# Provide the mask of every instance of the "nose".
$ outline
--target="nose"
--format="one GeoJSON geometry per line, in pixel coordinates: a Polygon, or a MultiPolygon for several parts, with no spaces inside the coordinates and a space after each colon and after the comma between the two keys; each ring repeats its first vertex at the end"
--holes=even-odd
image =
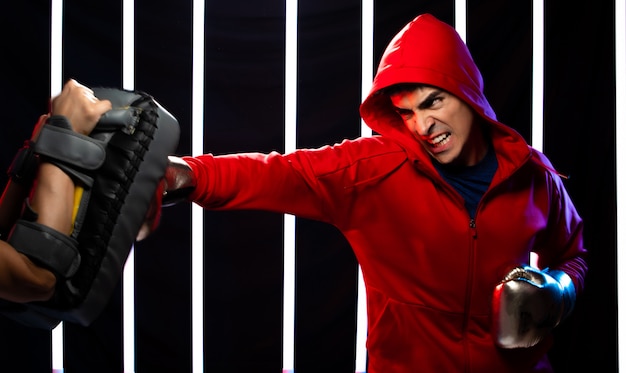
{"type": "Polygon", "coordinates": [[[424,113],[417,110],[414,110],[409,123],[408,123],[412,131],[417,134],[421,136],[425,136],[429,134],[432,125],[432,121],[429,116],[424,114],[424,113]]]}

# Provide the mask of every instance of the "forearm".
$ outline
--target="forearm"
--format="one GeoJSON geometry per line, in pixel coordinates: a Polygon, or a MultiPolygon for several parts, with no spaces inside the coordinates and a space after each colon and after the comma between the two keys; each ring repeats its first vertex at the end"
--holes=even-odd
{"type": "MultiPolygon", "coordinates": [[[[71,179],[61,170],[52,164],[43,162],[39,168],[37,181],[32,195],[29,201],[30,208],[37,214],[37,223],[45,225],[62,233],[67,234],[71,233],[74,201],[74,185],[71,179]]],[[[56,279],[53,273],[35,263],[25,255],[18,252],[3,241],[0,248],[2,266],[0,270],[0,297],[17,302],[40,301],[49,299],[54,292],[56,279]]],[[[5,190],[5,199],[21,197],[18,210],[18,215],[26,194],[20,186],[15,184],[5,190]]],[[[8,201],[5,207],[9,205],[8,201]]]]}
{"type": "MultiPolygon", "coordinates": [[[[63,154],[64,146],[54,142],[62,139],[70,147],[83,140],[80,136],[88,136],[103,114],[112,108],[110,100],[97,100],[90,89],[71,79],[65,84],[61,93],[51,99],[51,114],[42,115],[34,130],[29,143],[18,154],[9,170],[10,179],[0,200],[0,227],[6,235],[0,243],[0,297],[12,301],[23,302],[48,300],[54,293],[57,278],[67,278],[74,274],[80,262],[76,239],[68,236],[72,233],[73,225],[75,190],[74,180],[65,171],[54,164],[58,152],[63,154]],[[67,136],[68,132],[80,134],[76,136],[67,136]]],[[[93,147],[73,151],[75,152],[92,151],[93,147]]],[[[85,158],[91,154],[85,153],[85,158]]]]}
{"type": "Polygon", "coordinates": [[[71,234],[72,226],[72,217],[74,205],[74,184],[70,177],[60,169],[52,164],[43,162],[40,167],[37,184],[30,200],[30,206],[38,214],[37,222],[47,226],[67,235],[71,234]]]}
{"type": "Polygon", "coordinates": [[[9,180],[0,198],[0,230],[1,240],[6,240],[6,236],[21,214],[23,203],[29,193],[29,189],[24,186],[9,180]]]}
{"type": "MultiPolygon", "coordinates": [[[[6,240],[6,236],[22,213],[23,201],[27,198],[38,170],[38,159],[35,155],[32,148],[32,140],[24,144],[17,152],[7,172],[9,178],[4,190],[0,199],[0,239],[6,240]]],[[[44,115],[40,117],[40,121],[36,126],[37,129],[44,121],[48,117],[44,115]]]]}
{"type": "Polygon", "coordinates": [[[197,185],[190,197],[192,201],[205,208],[215,210],[261,210],[282,213],[287,213],[318,220],[325,219],[321,210],[323,206],[317,194],[315,175],[309,170],[303,168],[299,159],[289,158],[274,152],[268,154],[254,153],[247,153],[214,157],[209,154],[191,158],[187,157],[182,157],[191,167],[197,181],[197,185]]]}
{"type": "Polygon", "coordinates": [[[35,301],[44,301],[50,299],[54,292],[56,279],[53,273],[35,264],[26,256],[18,252],[6,242],[0,241],[0,278],[0,298],[19,303],[35,301]]]}

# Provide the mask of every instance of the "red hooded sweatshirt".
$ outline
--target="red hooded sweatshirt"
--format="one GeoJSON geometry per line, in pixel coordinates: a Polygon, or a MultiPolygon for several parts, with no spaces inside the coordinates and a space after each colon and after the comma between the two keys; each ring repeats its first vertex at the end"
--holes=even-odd
{"type": "Polygon", "coordinates": [[[289,154],[267,154],[251,153],[217,156],[209,154],[186,158],[197,178],[197,186],[190,199],[209,210],[252,209],[287,213],[332,224],[344,234],[353,249],[361,267],[367,292],[369,373],[462,372],[482,373],[531,372],[551,372],[546,353],[553,341],[548,337],[532,348],[508,350],[498,349],[494,344],[491,331],[491,299],[494,288],[514,265],[527,264],[531,251],[538,254],[540,267],[564,270],[572,279],[578,292],[582,290],[587,268],[582,236],[582,222],[560,179],[544,155],[530,147],[518,133],[498,121],[483,93],[482,77],[465,45],[453,28],[426,13],[414,19],[391,42],[382,59],[370,93],[360,107],[363,120],[378,134],[316,149],[301,149],[289,154]],[[460,194],[439,175],[425,151],[403,124],[387,96],[376,93],[382,88],[402,82],[418,82],[440,87],[463,100],[488,122],[498,164],[493,180],[478,205],[475,218],[470,218],[460,194]]]}

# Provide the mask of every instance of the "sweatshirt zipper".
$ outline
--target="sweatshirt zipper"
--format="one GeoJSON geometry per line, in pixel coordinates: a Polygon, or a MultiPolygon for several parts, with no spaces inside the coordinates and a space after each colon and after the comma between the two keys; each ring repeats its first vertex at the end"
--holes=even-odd
{"type": "Polygon", "coordinates": [[[470,367],[469,344],[467,338],[467,332],[469,323],[470,315],[471,296],[473,284],[474,273],[475,269],[473,265],[474,261],[477,235],[475,218],[470,217],[469,222],[470,236],[469,241],[468,275],[465,295],[464,316],[462,329],[463,341],[463,345],[465,357],[465,372],[470,372],[470,367]]]}
{"type": "Polygon", "coordinates": [[[470,218],[469,225],[470,229],[471,229],[473,234],[473,238],[477,237],[476,236],[475,228],[476,228],[475,220],[474,218],[470,218]]]}

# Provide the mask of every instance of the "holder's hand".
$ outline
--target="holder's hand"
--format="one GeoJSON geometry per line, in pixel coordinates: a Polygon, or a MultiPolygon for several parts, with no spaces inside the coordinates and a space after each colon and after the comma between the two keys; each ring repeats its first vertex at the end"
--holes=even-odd
{"type": "Polygon", "coordinates": [[[100,100],[94,96],[93,90],[77,82],[76,80],[70,79],[65,84],[61,93],[51,99],[51,115],[55,115],[66,116],[74,131],[84,135],[89,135],[97,123],[101,116],[112,108],[112,103],[108,100],[100,100]]]}

